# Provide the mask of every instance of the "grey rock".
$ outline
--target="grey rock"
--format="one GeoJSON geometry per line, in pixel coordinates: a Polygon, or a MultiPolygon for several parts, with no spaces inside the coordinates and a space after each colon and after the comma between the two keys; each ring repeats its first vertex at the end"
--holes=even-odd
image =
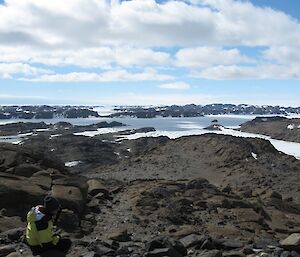
{"type": "Polygon", "coordinates": [[[7,245],[5,246],[1,246],[0,249],[0,257],[2,257],[7,255],[13,252],[15,252],[16,248],[16,246],[14,245],[7,245]]]}
{"type": "Polygon", "coordinates": [[[14,174],[21,176],[30,177],[35,173],[41,170],[43,170],[39,166],[31,164],[21,164],[17,166],[16,166],[14,170],[14,174]]]}
{"type": "Polygon", "coordinates": [[[63,209],[62,213],[61,214],[59,219],[58,226],[63,229],[67,232],[72,232],[76,230],[78,228],[79,224],[79,219],[77,215],[72,211],[71,210],[63,209]]]}
{"type": "Polygon", "coordinates": [[[212,250],[210,251],[204,251],[198,254],[197,256],[200,257],[221,257],[223,256],[221,251],[217,250],[212,250]]]}
{"type": "Polygon", "coordinates": [[[299,253],[300,253],[300,233],[294,233],[292,234],[280,242],[281,247],[288,250],[295,251],[299,253]]]}
{"type": "Polygon", "coordinates": [[[228,239],[216,240],[217,239],[213,240],[213,244],[218,248],[224,249],[225,250],[229,250],[233,249],[242,248],[244,247],[244,243],[240,241],[236,240],[230,240],[228,239]]]}
{"type": "Polygon", "coordinates": [[[122,229],[117,229],[110,234],[108,238],[116,241],[123,242],[131,241],[130,235],[128,233],[127,229],[124,229],[120,228],[122,229]]]}
{"type": "Polygon", "coordinates": [[[146,253],[145,256],[146,257],[181,257],[184,255],[182,255],[175,250],[176,249],[170,248],[160,248],[146,253]]]}
{"type": "Polygon", "coordinates": [[[99,244],[95,246],[94,249],[95,253],[100,256],[106,255],[114,252],[114,250],[107,247],[101,244],[99,244]]]}
{"type": "Polygon", "coordinates": [[[187,253],[187,251],[185,247],[180,241],[172,239],[173,238],[163,237],[159,237],[151,241],[146,244],[146,251],[152,251],[156,249],[167,248],[172,248],[182,255],[185,256],[187,253]]]}
{"type": "Polygon", "coordinates": [[[195,234],[191,234],[187,236],[183,238],[182,237],[179,241],[183,244],[183,246],[187,248],[200,244],[202,244],[205,238],[206,237],[199,235],[195,234]]]}
{"type": "Polygon", "coordinates": [[[226,257],[245,257],[246,255],[241,251],[236,251],[232,250],[234,251],[224,252],[223,251],[223,256],[226,257]]]}

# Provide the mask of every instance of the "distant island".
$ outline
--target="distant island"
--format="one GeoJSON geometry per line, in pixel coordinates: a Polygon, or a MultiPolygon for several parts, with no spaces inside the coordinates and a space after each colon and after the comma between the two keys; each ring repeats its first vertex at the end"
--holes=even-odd
{"type": "Polygon", "coordinates": [[[261,106],[242,104],[237,105],[231,104],[215,104],[201,105],[190,104],[181,106],[177,105],[152,107],[134,106],[118,106],[112,107],[113,113],[106,115],[102,115],[97,112],[93,106],[50,106],[46,105],[26,106],[0,106],[0,119],[42,119],[65,118],[77,118],[100,117],[112,118],[125,117],[150,118],[161,117],[199,117],[207,115],[225,115],[229,114],[242,115],[281,115],[300,114],[300,107],[291,107],[273,106],[265,105],[261,106]]]}
{"type": "Polygon", "coordinates": [[[94,111],[92,107],[80,106],[59,106],[37,105],[32,106],[0,106],[0,119],[42,119],[65,118],[82,118],[95,117],[99,117],[98,112],[94,111]]]}

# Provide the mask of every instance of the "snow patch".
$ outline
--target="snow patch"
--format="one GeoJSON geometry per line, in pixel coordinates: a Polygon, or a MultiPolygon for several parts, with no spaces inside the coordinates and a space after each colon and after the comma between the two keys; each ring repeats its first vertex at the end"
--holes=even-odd
{"type": "Polygon", "coordinates": [[[295,124],[289,124],[287,127],[288,129],[293,130],[295,128],[295,124]]]}
{"type": "Polygon", "coordinates": [[[257,154],[252,152],[251,153],[252,157],[256,160],[257,160],[257,154]]]}
{"type": "Polygon", "coordinates": [[[21,140],[16,141],[10,142],[13,144],[18,145],[23,143],[23,141],[21,140]]]}
{"type": "Polygon", "coordinates": [[[99,128],[95,131],[87,131],[74,133],[74,135],[82,136],[93,137],[97,135],[104,134],[113,133],[127,130],[128,128],[121,127],[118,127],[114,128],[99,128]]]}
{"type": "Polygon", "coordinates": [[[80,161],[69,161],[71,162],[66,162],[65,165],[67,167],[72,167],[76,166],[82,162],[80,161]]]}
{"type": "Polygon", "coordinates": [[[99,115],[103,116],[107,116],[109,115],[117,112],[117,111],[113,109],[116,107],[110,106],[98,106],[100,107],[95,107],[94,106],[93,111],[98,112],[99,115]]]}
{"type": "Polygon", "coordinates": [[[50,135],[49,139],[51,139],[57,137],[62,136],[62,134],[52,134],[54,135],[50,135]]]}

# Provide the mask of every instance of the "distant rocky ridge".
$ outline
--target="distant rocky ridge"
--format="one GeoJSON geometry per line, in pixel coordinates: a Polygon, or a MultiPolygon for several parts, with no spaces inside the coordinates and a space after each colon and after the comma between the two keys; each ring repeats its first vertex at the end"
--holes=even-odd
{"type": "Polygon", "coordinates": [[[50,119],[58,117],[63,118],[87,118],[91,116],[95,117],[99,117],[99,114],[90,107],[80,106],[59,106],[36,105],[32,106],[0,106],[0,119],[50,119]]]}
{"type": "Polygon", "coordinates": [[[168,117],[197,117],[207,115],[221,115],[225,114],[248,115],[281,115],[296,114],[300,114],[300,107],[295,107],[265,106],[260,106],[240,104],[241,105],[227,104],[216,104],[200,105],[190,104],[182,106],[177,105],[157,107],[124,107],[114,108],[117,112],[108,116],[110,117],[114,117],[131,116],[141,118],[153,118],[157,116],[168,117]]]}
{"type": "Polygon", "coordinates": [[[114,118],[127,116],[141,118],[153,118],[158,116],[165,117],[200,117],[206,115],[221,115],[225,114],[248,115],[279,115],[300,114],[300,107],[263,106],[259,106],[242,104],[237,105],[231,104],[215,104],[201,105],[190,104],[182,106],[177,105],[153,107],[131,106],[116,106],[112,108],[114,113],[107,115],[101,115],[90,106],[50,106],[46,105],[26,106],[0,106],[0,119],[41,119],[64,118],[77,118],[100,117],[114,118]]]}

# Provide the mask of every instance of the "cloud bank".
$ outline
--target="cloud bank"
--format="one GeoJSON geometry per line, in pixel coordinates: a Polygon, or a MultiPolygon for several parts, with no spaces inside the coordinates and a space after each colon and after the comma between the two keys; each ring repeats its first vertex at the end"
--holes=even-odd
{"type": "Polygon", "coordinates": [[[300,24],[298,20],[282,12],[268,8],[255,6],[248,1],[230,0],[213,0],[165,1],[161,3],[151,0],[133,0],[129,1],[107,0],[68,0],[64,1],[6,0],[0,7],[0,77],[8,79],[22,79],[34,81],[68,82],[85,81],[107,82],[105,81],[162,80],[182,80],[176,74],[177,69],[185,71],[186,77],[192,77],[217,80],[262,79],[299,79],[300,69],[300,24]],[[174,70],[165,73],[169,67],[174,70]],[[99,69],[96,72],[89,69],[99,69]],[[138,73],[136,69],[143,70],[138,73]],[[64,70],[67,66],[68,72],[64,70]]]}

